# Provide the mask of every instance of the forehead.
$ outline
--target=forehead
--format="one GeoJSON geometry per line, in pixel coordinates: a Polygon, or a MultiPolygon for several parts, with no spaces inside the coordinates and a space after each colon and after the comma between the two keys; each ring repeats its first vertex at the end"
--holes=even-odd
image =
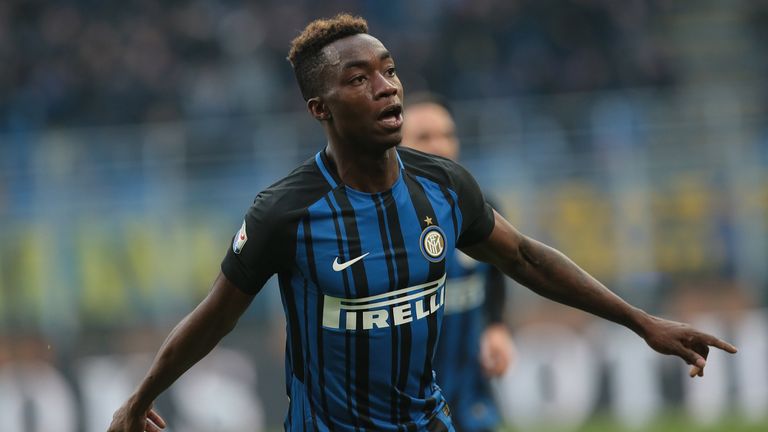
{"type": "Polygon", "coordinates": [[[408,107],[405,113],[406,119],[405,126],[411,127],[415,130],[420,129],[447,128],[453,129],[454,122],[449,112],[443,107],[437,104],[431,103],[421,103],[408,107]]]}
{"type": "Polygon", "coordinates": [[[351,61],[367,61],[380,58],[382,54],[388,52],[385,46],[376,38],[367,34],[357,34],[334,41],[323,48],[323,52],[330,65],[342,65],[351,61]]]}

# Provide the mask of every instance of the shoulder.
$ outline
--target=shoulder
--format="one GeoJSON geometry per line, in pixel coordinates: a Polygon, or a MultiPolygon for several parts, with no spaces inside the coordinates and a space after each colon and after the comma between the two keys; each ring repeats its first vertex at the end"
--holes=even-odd
{"type": "Polygon", "coordinates": [[[313,157],[303,163],[286,176],[271,185],[257,194],[248,213],[263,221],[269,221],[275,223],[288,220],[303,213],[307,207],[325,195],[331,188],[317,167],[313,157]]]}
{"type": "Polygon", "coordinates": [[[398,153],[407,171],[418,176],[424,177],[451,188],[459,186],[469,174],[466,169],[457,163],[449,159],[425,153],[414,149],[403,147],[398,147],[398,153]]]}

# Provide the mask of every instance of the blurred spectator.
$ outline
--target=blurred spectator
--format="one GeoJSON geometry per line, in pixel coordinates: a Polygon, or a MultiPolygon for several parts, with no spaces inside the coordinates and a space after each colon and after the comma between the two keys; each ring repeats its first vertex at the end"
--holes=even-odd
{"type": "Polygon", "coordinates": [[[144,0],[117,4],[86,0],[6,0],[0,7],[0,130],[35,130],[52,126],[116,124],[246,114],[303,108],[285,57],[289,41],[308,20],[342,11],[364,14],[377,34],[381,34],[394,52],[409,90],[430,88],[453,98],[501,97],[519,94],[589,90],[627,86],[665,85],[673,81],[672,68],[654,37],[654,0],[633,0],[619,4],[606,0],[560,0],[544,4],[533,0],[433,0],[428,2],[326,1],[231,0],[223,2],[208,0],[144,0]]]}

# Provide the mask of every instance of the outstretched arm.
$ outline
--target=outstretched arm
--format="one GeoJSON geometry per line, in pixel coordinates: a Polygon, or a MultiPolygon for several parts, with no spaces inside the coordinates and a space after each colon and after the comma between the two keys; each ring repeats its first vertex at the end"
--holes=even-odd
{"type": "Polygon", "coordinates": [[[698,331],[684,324],[658,318],[630,305],[608,289],[560,252],[520,233],[499,214],[494,212],[495,225],[491,235],[484,241],[462,250],[474,258],[494,264],[506,274],[544,297],[580,309],[625,326],[644,338],[648,345],[660,353],[678,356],[693,366],[692,375],[702,376],[709,345],[733,353],[737,352],[735,347],[715,337],[698,331]]]}
{"type": "Polygon", "coordinates": [[[107,432],[156,432],[165,427],[165,422],[152,408],[154,400],[186,371],[209,353],[225,335],[231,331],[254,297],[240,290],[220,273],[206,298],[172,330],[162,345],[147,374],[135,392],[114,415],[113,421],[107,432]]]}

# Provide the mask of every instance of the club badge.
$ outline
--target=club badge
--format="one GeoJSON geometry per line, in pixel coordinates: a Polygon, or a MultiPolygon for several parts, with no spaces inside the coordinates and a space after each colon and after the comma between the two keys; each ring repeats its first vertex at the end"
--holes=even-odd
{"type": "Polygon", "coordinates": [[[444,259],[446,246],[445,243],[445,235],[442,229],[436,225],[429,225],[422,231],[420,238],[420,245],[422,253],[426,259],[432,262],[438,262],[444,259]]]}

